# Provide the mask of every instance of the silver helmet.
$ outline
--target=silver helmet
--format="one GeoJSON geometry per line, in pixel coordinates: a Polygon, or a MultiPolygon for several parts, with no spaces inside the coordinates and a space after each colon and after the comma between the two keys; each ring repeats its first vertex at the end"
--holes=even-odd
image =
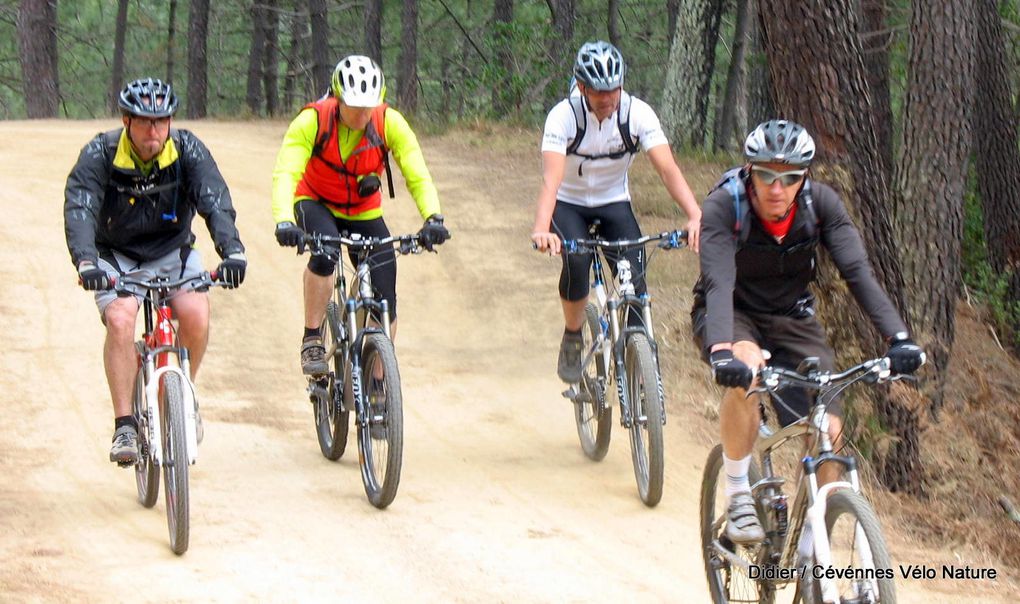
{"type": "Polygon", "coordinates": [[[176,111],[178,104],[178,100],[170,84],[166,83],[159,79],[149,78],[142,78],[128,83],[119,94],[118,105],[122,111],[137,116],[155,118],[171,117],[176,111]]]}
{"type": "Polygon", "coordinates": [[[574,75],[579,82],[592,89],[602,91],[609,91],[622,87],[626,70],[626,66],[619,50],[611,44],[603,41],[585,43],[580,49],[577,55],[574,67],[574,75]]]}
{"type": "Polygon", "coordinates": [[[794,122],[785,120],[771,120],[760,124],[747,136],[744,146],[744,154],[747,161],[753,163],[782,163],[800,167],[808,167],[815,156],[815,145],[813,139],[802,126],[794,122]]]}

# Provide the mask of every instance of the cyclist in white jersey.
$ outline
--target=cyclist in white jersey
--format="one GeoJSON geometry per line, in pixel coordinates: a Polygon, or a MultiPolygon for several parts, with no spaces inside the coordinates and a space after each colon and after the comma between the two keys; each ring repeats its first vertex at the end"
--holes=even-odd
{"type": "MultiPolygon", "coordinates": [[[[698,252],[701,211],[675,159],[655,112],[647,103],[624,92],[622,88],[626,68],[619,50],[609,43],[598,41],[584,44],[577,55],[574,72],[580,96],[579,100],[564,99],[551,110],[546,121],[542,144],[543,166],[543,184],[539,194],[532,238],[538,249],[551,255],[560,253],[562,240],[585,238],[593,221],[600,221],[600,237],[610,240],[638,238],[641,233],[631,206],[628,171],[638,150],[645,150],[670,195],[687,215],[690,248],[698,252]]],[[[591,255],[564,255],[559,288],[565,323],[558,364],[558,375],[564,382],[577,383],[581,374],[581,330],[588,293],[591,255]]],[[[624,254],[634,268],[636,294],[646,293],[641,249],[635,249],[624,254]]],[[[615,275],[615,258],[610,258],[613,270],[615,275]]]]}

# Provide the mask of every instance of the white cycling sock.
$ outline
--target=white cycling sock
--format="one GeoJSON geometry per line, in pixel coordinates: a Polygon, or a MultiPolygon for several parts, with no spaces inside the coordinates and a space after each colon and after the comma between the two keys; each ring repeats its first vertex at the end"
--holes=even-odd
{"type": "Polygon", "coordinates": [[[727,477],[726,484],[725,493],[728,499],[738,492],[750,492],[750,486],[748,478],[748,473],[751,460],[750,454],[738,460],[731,459],[723,454],[724,469],[727,477]]]}

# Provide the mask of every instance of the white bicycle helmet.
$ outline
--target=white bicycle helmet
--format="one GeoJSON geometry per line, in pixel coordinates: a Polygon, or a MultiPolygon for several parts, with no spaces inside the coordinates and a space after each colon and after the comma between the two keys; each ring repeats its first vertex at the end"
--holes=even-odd
{"type": "Polygon", "coordinates": [[[809,166],[815,154],[815,145],[813,139],[802,126],[794,122],[785,120],[773,120],[759,124],[747,137],[744,146],[744,156],[749,163],[782,163],[805,168],[809,166]]]}
{"type": "Polygon", "coordinates": [[[351,55],[341,60],[335,67],[332,78],[332,89],[335,96],[351,107],[374,108],[382,103],[385,95],[385,80],[380,68],[371,58],[360,55],[351,55]]]}
{"type": "Polygon", "coordinates": [[[613,45],[604,41],[586,42],[580,49],[577,55],[574,68],[574,75],[578,81],[595,90],[608,91],[622,87],[626,68],[620,51],[613,45]]]}

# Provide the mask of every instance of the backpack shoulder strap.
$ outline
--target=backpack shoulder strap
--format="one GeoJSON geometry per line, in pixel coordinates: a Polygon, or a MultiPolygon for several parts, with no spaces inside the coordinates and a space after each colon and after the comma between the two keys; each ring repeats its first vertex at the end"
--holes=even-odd
{"type": "Polygon", "coordinates": [[[568,100],[575,118],[576,128],[576,132],[574,138],[569,144],[566,150],[567,155],[575,154],[586,133],[586,123],[587,119],[582,97],[580,95],[568,97],[568,100]]]}
{"type": "Polygon", "coordinates": [[[386,175],[389,198],[393,199],[395,196],[392,173],[389,158],[389,149],[386,141],[385,126],[385,116],[388,105],[384,102],[377,111],[373,113],[373,120],[374,126],[379,137],[382,142],[383,161],[386,175]]]}
{"type": "Polygon", "coordinates": [[[332,97],[307,104],[305,108],[312,108],[316,111],[318,122],[316,138],[315,142],[313,146],[312,155],[316,156],[320,155],[327,142],[332,136],[336,126],[338,105],[332,97]]]}
{"type": "Polygon", "coordinates": [[[802,203],[798,204],[805,213],[806,222],[806,226],[809,236],[813,236],[817,233],[820,222],[820,218],[818,216],[813,203],[812,189],[810,179],[806,179],[799,196],[802,203]]]}
{"type": "Polygon", "coordinates": [[[733,201],[735,221],[733,227],[733,236],[740,243],[746,242],[750,228],[750,223],[748,219],[749,203],[743,176],[743,170],[740,166],[726,171],[716,184],[711,188],[710,193],[722,187],[729,192],[733,201]]]}
{"type": "Polygon", "coordinates": [[[631,137],[629,121],[632,98],[627,92],[621,90],[621,99],[617,114],[618,118],[618,128],[626,151],[630,154],[636,154],[638,150],[638,142],[631,137]]]}

